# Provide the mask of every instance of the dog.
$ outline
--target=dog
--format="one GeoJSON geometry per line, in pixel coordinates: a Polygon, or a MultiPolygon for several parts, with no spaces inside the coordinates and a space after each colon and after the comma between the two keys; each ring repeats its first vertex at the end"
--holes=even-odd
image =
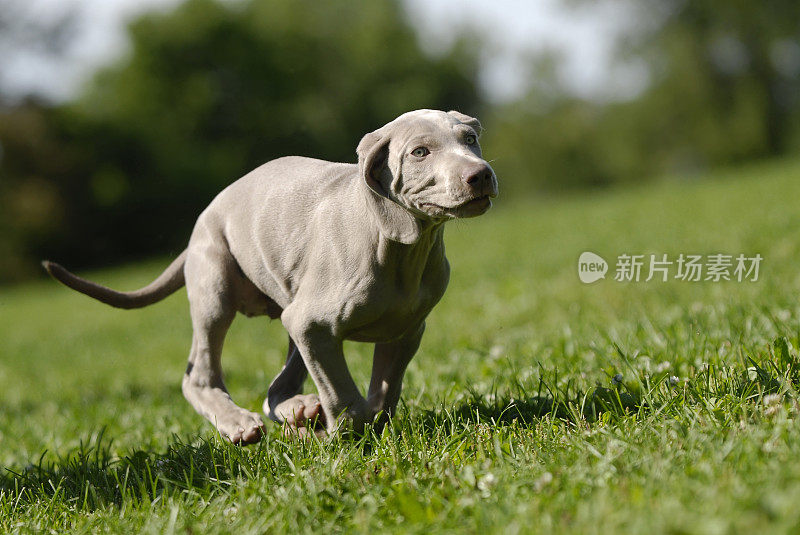
{"type": "Polygon", "coordinates": [[[497,177],[482,156],[478,140],[482,130],[479,120],[455,111],[417,110],[402,115],[363,137],[357,147],[358,164],[336,163],[302,157],[284,157],[266,163],[225,188],[199,216],[187,247],[153,283],[133,292],[116,291],[78,277],[54,262],[42,262],[49,274],[67,286],[116,308],[140,308],[161,300],[186,285],[194,335],[181,389],[191,405],[233,443],[257,443],[265,429],[261,416],[235,405],[224,384],[221,366],[223,339],[236,313],[280,319],[289,334],[289,349],[284,367],[270,385],[263,409],[267,417],[300,434],[330,435],[343,426],[359,432],[370,422],[380,429],[397,408],[405,369],[418,349],[428,314],[445,292],[450,272],[443,241],[444,223],[451,219],[473,217],[486,213],[498,191],[497,177]],[[361,394],[349,372],[343,352],[343,340],[374,343],[373,369],[366,398],[361,394]],[[312,377],[319,394],[301,393],[307,374],[312,377]]]}

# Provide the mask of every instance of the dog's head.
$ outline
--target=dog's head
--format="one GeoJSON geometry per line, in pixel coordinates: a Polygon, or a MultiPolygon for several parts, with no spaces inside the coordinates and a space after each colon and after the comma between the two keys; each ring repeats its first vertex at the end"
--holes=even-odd
{"type": "Polygon", "coordinates": [[[407,244],[417,241],[422,227],[431,222],[440,222],[454,218],[474,217],[485,213],[491,206],[491,198],[498,194],[497,179],[491,167],[482,157],[478,139],[482,129],[478,120],[455,111],[418,110],[406,113],[379,129],[364,136],[357,149],[361,177],[372,193],[370,203],[371,212],[377,217],[383,232],[390,238],[407,244]]]}

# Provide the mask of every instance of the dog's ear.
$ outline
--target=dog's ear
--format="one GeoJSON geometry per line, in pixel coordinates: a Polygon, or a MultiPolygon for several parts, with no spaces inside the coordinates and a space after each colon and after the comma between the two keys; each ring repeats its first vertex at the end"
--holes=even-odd
{"type": "Polygon", "coordinates": [[[394,201],[389,197],[387,189],[391,182],[391,173],[388,163],[390,136],[378,130],[364,135],[357,148],[358,162],[360,178],[367,187],[366,197],[369,210],[377,222],[382,234],[392,240],[407,244],[415,243],[419,238],[421,230],[421,222],[404,207],[394,201]]]}
{"type": "Polygon", "coordinates": [[[482,133],[483,129],[478,119],[471,117],[467,115],[454,110],[446,112],[451,116],[458,120],[458,121],[471,127],[474,129],[479,137],[482,133]]]}

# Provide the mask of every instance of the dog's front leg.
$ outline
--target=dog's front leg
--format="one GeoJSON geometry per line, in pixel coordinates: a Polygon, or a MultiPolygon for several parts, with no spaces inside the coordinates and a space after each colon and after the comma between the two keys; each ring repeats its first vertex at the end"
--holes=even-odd
{"type": "Polygon", "coordinates": [[[380,419],[376,423],[376,430],[380,430],[386,422],[394,413],[400,398],[403,376],[408,365],[418,349],[425,327],[424,321],[419,327],[411,330],[401,338],[392,342],[375,344],[372,374],[367,399],[371,410],[374,414],[381,413],[380,419]]]}
{"type": "Polygon", "coordinates": [[[281,318],[291,337],[294,341],[310,375],[317,387],[328,433],[334,432],[341,423],[351,427],[354,431],[361,432],[367,423],[371,422],[373,414],[364,398],[359,391],[348,369],[343,352],[342,340],[333,335],[332,330],[323,324],[296,317],[292,314],[292,310],[290,306],[284,312],[281,318]]]}

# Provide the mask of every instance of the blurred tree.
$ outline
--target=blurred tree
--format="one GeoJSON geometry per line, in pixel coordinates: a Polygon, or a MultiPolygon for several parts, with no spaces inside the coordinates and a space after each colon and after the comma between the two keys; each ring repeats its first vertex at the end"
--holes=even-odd
{"type": "Polygon", "coordinates": [[[57,61],[69,53],[77,27],[78,12],[74,5],[61,6],[48,12],[48,16],[42,16],[41,6],[35,6],[24,0],[0,0],[0,101],[0,281],[31,270],[26,253],[59,233],[59,225],[61,210],[60,200],[55,182],[69,156],[56,142],[52,131],[54,112],[42,101],[31,97],[21,99],[13,87],[11,71],[26,61],[37,60],[57,61]]]}
{"type": "Polygon", "coordinates": [[[769,0],[762,2],[728,2],[721,0],[648,0],[635,4],[640,20],[654,13],[658,22],[651,27],[644,25],[624,42],[623,53],[643,57],[650,63],[653,77],[652,98],[666,106],[678,106],[683,119],[700,130],[698,114],[706,117],[720,128],[721,139],[703,145],[710,156],[730,154],[734,158],[744,152],[777,155],[787,150],[800,99],[800,3],[793,0],[769,0]],[[745,143],[737,142],[741,135],[745,143]]]}
{"type": "Polygon", "coordinates": [[[60,235],[63,207],[56,182],[71,165],[69,151],[64,149],[56,140],[51,126],[54,122],[53,111],[36,101],[27,100],[14,107],[0,112],[0,223],[0,278],[11,278],[32,269],[24,264],[29,260],[28,254],[44,243],[60,235]]]}
{"type": "MultiPolygon", "coordinates": [[[[626,3],[636,23],[619,43],[617,58],[622,64],[635,62],[646,65],[650,80],[643,92],[626,101],[598,102],[571,98],[551,69],[539,69],[536,76],[548,82],[539,81],[524,101],[498,109],[491,124],[495,125],[486,141],[487,151],[497,157],[497,168],[505,177],[529,177],[525,180],[506,181],[506,191],[527,188],[550,190],[646,180],[657,174],[687,174],[712,166],[796,152],[800,138],[800,3],[789,0],[770,0],[763,2],[728,2],[721,0],[647,0],[626,3]]],[[[579,7],[584,1],[566,0],[579,7]]]]}
{"type": "MultiPolygon", "coordinates": [[[[132,50],[124,61],[99,73],[87,91],[77,101],[42,115],[48,138],[56,140],[60,173],[41,172],[55,187],[60,216],[58,231],[43,231],[38,240],[26,240],[26,258],[53,257],[76,267],[182,248],[199,213],[220,189],[262,163],[280,156],[295,154],[342,161],[355,161],[355,148],[361,136],[407,110],[424,107],[454,109],[476,114],[479,102],[475,84],[477,65],[475,54],[462,45],[435,59],[422,53],[413,31],[405,21],[396,2],[384,1],[297,2],[189,0],[170,13],[145,15],[130,26],[132,50]]],[[[0,164],[0,173],[39,174],[41,154],[34,151],[28,156],[16,154],[0,164]]],[[[9,153],[16,153],[11,129],[0,129],[0,141],[9,153]]]]}

